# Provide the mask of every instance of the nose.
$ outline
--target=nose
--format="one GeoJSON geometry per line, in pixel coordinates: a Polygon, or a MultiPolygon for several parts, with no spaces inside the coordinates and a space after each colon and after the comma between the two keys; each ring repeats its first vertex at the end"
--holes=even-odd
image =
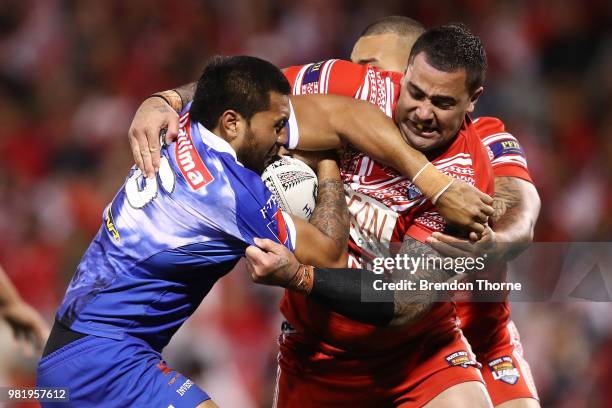
{"type": "Polygon", "coordinates": [[[422,122],[425,122],[433,120],[433,110],[431,105],[428,101],[424,101],[418,105],[416,110],[415,113],[417,119],[422,122]]]}
{"type": "Polygon", "coordinates": [[[288,142],[288,126],[285,126],[280,132],[278,135],[277,140],[277,144],[282,145],[286,145],[288,142]]]}

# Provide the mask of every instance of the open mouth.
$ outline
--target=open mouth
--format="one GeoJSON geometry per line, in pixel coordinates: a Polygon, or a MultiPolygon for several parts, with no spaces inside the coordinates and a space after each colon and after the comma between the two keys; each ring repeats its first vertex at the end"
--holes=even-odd
{"type": "Polygon", "coordinates": [[[438,134],[438,127],[427,126],[421,123],[418,123],[411,120],[407,120],[407,126],[410,131],[417,136],[425,138],[432,138],[438,134]]]}

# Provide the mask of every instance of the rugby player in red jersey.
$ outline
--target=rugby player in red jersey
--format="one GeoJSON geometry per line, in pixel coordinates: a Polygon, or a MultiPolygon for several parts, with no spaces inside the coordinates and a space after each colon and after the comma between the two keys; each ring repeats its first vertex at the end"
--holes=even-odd
{"type": "MultiPolygon", "coordinates": [[[[427,241],[443,255],[463,257],[473,255],[484,247],[490,248],[488,255],[501,260],[509,260],[531,243],[540,207],[540,200],[528,170],[524,153],[517,139],[507,132],[502,121],[491,117],[474,118],[474,124],[483,143],[490,151],[495,179],[495,190],[494,205],[496,212],[491,219],[492,228],[483,240],[474,245],[466,240],[437,232],[427,241]]],[[[470,305],[459,303],[458,310],[464,333],[473,348],[478,360],[483,366],[482,371],[488,391],[495,406],[502,408],[521,408],[538,407],[538,396],[528,363],[525,361],[518,331],[510,318],[510,309],[507,302],[470,305]]],[[[383,70],[404,72],[410,51],[417,37],[424,31],[424,27],[416,21],[406,17],[391,16],[375,21],[364,30],[354,47],[351,56],[353,62],[364,64],[368,63],[383,70]]]]}
{"type": "MultiPolygon", "coordinates": [[[[325,273],[319,270],[312,286],[312,297],[288,290],[281,309],[289,322],[282,337],[278,402],[278,406],[471,406],[486,406],[490,403],[481,383],[482,379],[471,351],[457,326],[453,304],[433,302],[436,293],[419,294],[417,299],[399,299],[388,307],[376,308],[337,290],[338,286],[358,288],[360,283],[348,274],[325,273]],[[337,310],[350,317],[371,322],[361,324],[331,310],[337,310]],[[310,379],[304,378],[303,372],[309,372],[310,379]],[[340,281],[354,279],[350,283],[340,281]]],[[[481,42],[462,27],[448,26],[433,30],[421,39],[421,48],[411,56],[411,66],[403,80],[401,74],[378,71],[370,66],[360,66],[336,59],[289,69],[285,73],[293,86],[293,94],[336,93],[370,101],[394,118],[404,137],[412,146],[426,152],[435,165],[454,177],[463,179],[486,191],[492,191],[492,173],[487,155],[467,114],[472,111],[482,89],[486,61],[481,42]]],[[[383,244],[403,241],[401,251],[412,256],[436,254],[422,242],[433,230],[443,230],[446,222],[412,182],[348,145],[343,160],[343,178],[350,191],[355,228],[351,231],[353,259],[357,263],[363,253],[354,234],[365,234],[383,244]]],[[[417,270],[410,278],[444,281],[452,277],[446,270],[417,270]]],[[[307,149],[313,146],[298,143],[298,147],[307,149]]]]}

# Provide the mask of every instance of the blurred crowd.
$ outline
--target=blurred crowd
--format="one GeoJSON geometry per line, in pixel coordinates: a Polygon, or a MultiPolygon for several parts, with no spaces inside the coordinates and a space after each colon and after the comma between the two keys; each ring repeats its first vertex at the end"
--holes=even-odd
{"type": "MultiPolygon", "coordinates": [[[[121,184],[132,162],[126,134],[137,105],[149,94],[197,79],[207,57],[216,53],[257,55],[284,67],[333,57],[346,59],[361,30],[374,19],[390,14],[407,15],[428,26],[461,20],[484,39],[490,61],[486,88],[476,114],[498,116],[522,143],[543,204],[535,241],[611,241],[612,229],[612,3],[605,0],[564,1],[560,0],[365,1],[333,0],[186,0],[179,2],[156,0],[4,0],[0,9],[0,261],[23,296],[51,321],[76,265],[100,224],[102,211],[121,184]]],[[[220,281],[193,318],[178,334],[165,353],[171,365],[193,378],[224,407],[269,407],[276,374],[276,339],[281,319],[276,305],[282,291],[254,286],[244,272],[236,271],[220,281]]],[[[611,303],[516,303],[513,308],[544,407],[612,406],[612,338],[611,303]]],[[[35,361],[21,358],[12,351],[9,333],[0,330],[0,384],[33,384],[35,361]]]]}

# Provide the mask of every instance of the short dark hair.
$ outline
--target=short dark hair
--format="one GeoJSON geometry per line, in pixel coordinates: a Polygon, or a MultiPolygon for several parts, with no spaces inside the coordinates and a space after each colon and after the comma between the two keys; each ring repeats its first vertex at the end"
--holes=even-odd
{"type": "Polygon", "coordinates": [[[466,86],[470,94],[484,84],[487,67],[486,53],[480,38],[471,33],[465,25],[454,23],[433,28],[426,30],[417,40],[413,46],[409,58],[409,64],[413,62],[415,57],[420,53],[424,51],[427,62],[436,69],[447,72],[452,72],[465,68],[467,76],[466,86]]]}
{"type": "Polygon", "coordinates": [[[411,18],[403,16],[386,16],[375,21],[370,24],[364,29],[360,35],[360,37],[386,34],[396,34],[402,36],[420,35],[425,31],[425,27],[419,22],[411,18]]]}
{"type": "Polygon", "coordinates": [[[258,112],[267,110],[270,106],[270,92],[276,92],[285,95],[289,95],[291,90],[289,83],[279,68],[267,61],[252,56],[214,56],[207,63],[197,84],[190,112],[190,117],[212,131],[223,112],[230,109],[236,111],[248,121],[258,112]]]}

